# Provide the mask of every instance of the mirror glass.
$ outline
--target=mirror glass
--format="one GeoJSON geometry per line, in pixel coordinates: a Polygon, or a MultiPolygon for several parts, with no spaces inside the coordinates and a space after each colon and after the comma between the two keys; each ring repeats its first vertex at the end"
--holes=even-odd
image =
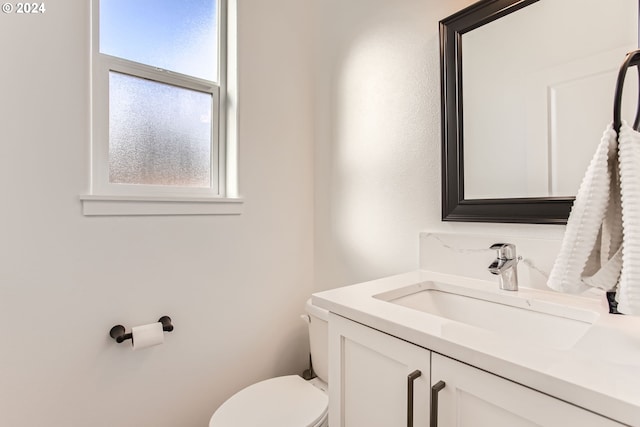
{"type": "MultiPolygon", "coordinates": [[[[464,200],[556,197],[571,198],[575,195],[590,160],[605,128],[612,120],[613,96],[618,70],[626,53],[638,47],[638,0],[540,0],[460,34],[461,94],[457,101],[462,103],[458,120],[462,120],[460,148],[462,152],[464,200]]],[[[623,117],[631,121],[635,117],[638,89],[638,74],[633,70],[627,73],[623,117]]]]}

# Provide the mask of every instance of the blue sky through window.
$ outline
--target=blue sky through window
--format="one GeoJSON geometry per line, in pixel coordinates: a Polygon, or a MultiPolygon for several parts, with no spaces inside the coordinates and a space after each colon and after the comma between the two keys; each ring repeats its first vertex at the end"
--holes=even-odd
{"type": "Polygon", "coordinates": [[[100,0],[100,52],[149,65],[213,81],[218,81],[217,16],[217,0],[100,0]]]}

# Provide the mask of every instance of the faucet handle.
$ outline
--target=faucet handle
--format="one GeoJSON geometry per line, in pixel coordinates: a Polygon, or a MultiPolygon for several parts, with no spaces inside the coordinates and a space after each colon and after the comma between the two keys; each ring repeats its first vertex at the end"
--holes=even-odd
{"type": "Polygon", "coordinates": [[[516,259],[516,245],[509,243],[496,243],[491,245],[490,249],[497,250],[497,258],[505,260],[510,259],[516,259]]]}

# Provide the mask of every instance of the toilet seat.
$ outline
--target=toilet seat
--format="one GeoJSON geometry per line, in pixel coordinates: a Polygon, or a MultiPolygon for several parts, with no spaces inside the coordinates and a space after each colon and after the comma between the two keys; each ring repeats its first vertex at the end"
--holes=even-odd
{"type": "Polygon", "coordinates": [[[211,418],[209,427],[254,427],[258,426],[271,427],[320,427],[326,418],[328,407],[328,395],[296,374],[273,378],[251,385],[235,394],[219,407],[211,418]]]}

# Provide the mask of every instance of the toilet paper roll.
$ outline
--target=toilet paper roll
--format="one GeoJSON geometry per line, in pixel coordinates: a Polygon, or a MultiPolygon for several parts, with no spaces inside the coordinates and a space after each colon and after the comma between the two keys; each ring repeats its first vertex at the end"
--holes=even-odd
{"type": "Polygon", "coordinates": [[[132,328],[132,344],[133,350],[138,350],[143,349],[160,344],[164,343],[164,335],[162,323],[157,322],[157,323],[139,326],[132,328]]]}

